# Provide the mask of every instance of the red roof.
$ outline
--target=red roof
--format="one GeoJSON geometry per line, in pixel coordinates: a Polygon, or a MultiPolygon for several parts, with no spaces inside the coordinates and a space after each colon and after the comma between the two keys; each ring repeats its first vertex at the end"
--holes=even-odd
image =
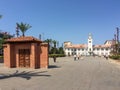
{"type": "Polygon", "coordinates": [[[20,37],[8,39],[7,38],[6,42],[34,42],[32,41],[37,42],[42,42],[42,41],[34,37],[30,36],[26,36],[24,37],[22,36],[20,37]]]}
{"type": "Polygon", "coordinates": [[[71,45],[65,47],[67,48],[86,48],[88,46],[85,44],[79,44],[77,45],[71,45]]]}
{"type": "Polygon", "coordinates": [[[94,45],[93,49],[94,48],[110,48],[112,46],[110,45],[94,45]]]}

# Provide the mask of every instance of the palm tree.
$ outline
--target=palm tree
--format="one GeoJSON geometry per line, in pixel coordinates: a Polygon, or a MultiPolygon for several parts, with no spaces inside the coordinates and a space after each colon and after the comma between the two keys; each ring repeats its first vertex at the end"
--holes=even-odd
{"type": "Polygon", "coordinates": [[[25,24],[21,22],[20,24],[18,23],[16,23],[18,28],[19,28],[22,33],[23,38],[25,36],[25,32],[30,28],[33,27],[28,24],[25,24]]]}
{"type": "Polygon", "coordinates": [[[56,53],[57,49],[56,51],[57,47],[56,49],[57,44],[58,44],[56,40],[53,40],[53,44],[54,52],[52,53],[56,54],[56,53]]]}
{"type": "Polygon", "coordinates": [[[57,41],[55,40],[53,40],[53,47],[56,48],[57,41]]]}
{"type": "Polygon", "coordinates": [[[51,47],[52,41],[52,39],[48,39],[44,40],[44,42],[48,43],[48,48],[49,54],[51,49],[52,45],[51,47]]]}

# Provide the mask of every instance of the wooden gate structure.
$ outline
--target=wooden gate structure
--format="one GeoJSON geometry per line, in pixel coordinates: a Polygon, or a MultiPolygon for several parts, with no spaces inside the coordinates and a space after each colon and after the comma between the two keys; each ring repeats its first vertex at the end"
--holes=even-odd
{"type": "Polygon", "coordinates": [[[30,49],[19,49],[19,67],[30,67],[30,49]]]}

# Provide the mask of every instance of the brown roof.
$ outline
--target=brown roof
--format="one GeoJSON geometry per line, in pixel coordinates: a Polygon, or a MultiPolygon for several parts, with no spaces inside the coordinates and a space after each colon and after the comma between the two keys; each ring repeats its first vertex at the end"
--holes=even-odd
{"type": "Polygon", "coordinates": [[[30,36],[26,36],[24,37],[23,36],[15,38],[7,39],[6,42],[42,42],[42,41],[34,37],[30,36]]]}
{"type": "Polygon", "coordinates": [[[110,45],[94,45],[93,49],[94,48],[110,48],[112,46],[110,45]]]}
{"type": "Polygon", "coordinates": [[[85,44],[79,44],[77,45],[71,45],[64,47],[67,48],[86,48],[88,46],[85,44]]]}
{"type": "MultiPolygon", "coordinates": [[[[85,44],[84,44],[72,45],[74,44],[66,46],[64,47],[67,48],[78,48],[76,49],[80,48],[78,49],[82,48],[86,48],[89,47],[85,44]]],[[[112,46],[110,45],[93,45],[93,48],[110,48],[112,46]]]]}

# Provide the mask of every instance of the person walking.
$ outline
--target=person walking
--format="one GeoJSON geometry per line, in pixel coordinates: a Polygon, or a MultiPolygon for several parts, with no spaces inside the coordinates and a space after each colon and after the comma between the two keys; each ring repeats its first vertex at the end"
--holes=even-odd
{"type": "Polygon", "coordinates": [[[74,54],[74,62],[76,59],[76,54],[74,54]]]}
{"type": "Polygon", "coordinates": [[[56,61],[56,56],[53,56],[53,59],[55,63],[56,61]]]}
{"type": "Polygon", "coordinates": [[[80,54],[77,55],[78,61],[80,58],[80,54]]]}
{"type": "Polygon", "coordinates": [[[106,60],[108,60],[108,54],[105,55],[106,60]]]}

